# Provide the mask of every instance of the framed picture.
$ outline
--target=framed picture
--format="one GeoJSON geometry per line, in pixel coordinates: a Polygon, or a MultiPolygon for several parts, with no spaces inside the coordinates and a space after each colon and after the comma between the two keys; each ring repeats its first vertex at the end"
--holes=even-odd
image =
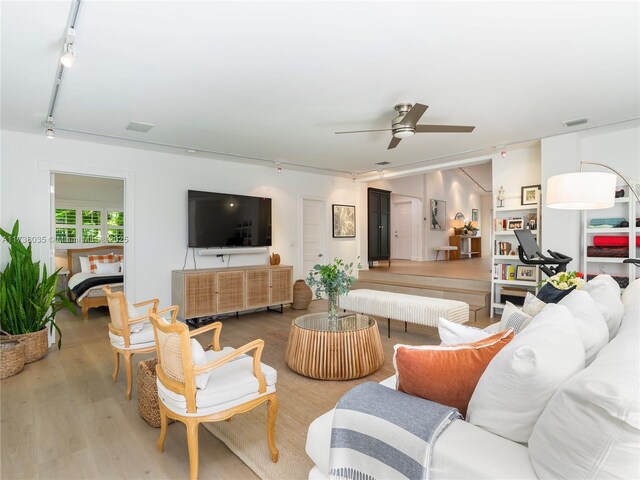
{"type": "Polygon", "coordinates": [[[507,224],[507,230],[519,230],[524,228],[524,221],[523,217],[514,217],[516,218],[512,218],[508,219],[507,224]]]}
{"type": "Polygon", "coordinates": [[[516,280],[535,281],[536,275],[536,266],[526,265],[516,265],[516,280]]]}
{"type": "Polygon", "coordinates": [[[525,186],[521,187],[521,205],[537,205],[539,202],[541,185],[532,185],[530,186],[525,186]]]}
{"type": "Polygon", "coordinates": [[[431,230],[447,230],[448,226],[446,220],[446,202],[441,200],[432,199],[430,200],[431,218],[431,230]]]}
{"type": "Polygon", "coordinates": [[[332,205],[333,213],[333,238],[352,238],[356,236],[355,206],[334,204],[332,205]]]}
{"type": "Polygon", "coordinates": [[[472,221],[478,222],[479,220],[479,210],[477,209],[472,209],[472,213],[471,220],[472,221]]]}

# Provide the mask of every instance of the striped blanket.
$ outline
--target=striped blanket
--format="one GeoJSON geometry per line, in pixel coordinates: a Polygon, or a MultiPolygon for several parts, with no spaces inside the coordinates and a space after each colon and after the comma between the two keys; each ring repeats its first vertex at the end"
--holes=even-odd
{"type": "Polygon", "coordinates": [[[428,479],[433,445],[439,435],[451,421],[461,417],[457,410],[368,381],[355,387],[339,400],[335,410],[331,435],[331,446],[329,463],[331,479],[366,480],[413,479],[428,479]]]}

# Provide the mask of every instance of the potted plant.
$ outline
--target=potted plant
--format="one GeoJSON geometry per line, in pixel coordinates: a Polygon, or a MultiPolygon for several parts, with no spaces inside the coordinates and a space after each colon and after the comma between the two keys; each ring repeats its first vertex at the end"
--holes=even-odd
{"type": "Polygon", "coordinates": [[[471,221],[470,221],[463,225],[463,231],[464,235],[469,235],[474,236],[476,235],[478,230],[477,226],[477,222],[471,221]]]}
{"type": "MultiPolygon", "coordinates": [[[[356,281],[356,277],[352,275],[354,268],[354,262],[347,264],[339,258],[335,258],[333,263],[324,265],[316,264],[307,277],[307,284],[311,287],[316,287],[315,294],[317,298],[321,298],[322,294],[326,294],[328,301],[328,310],[329,320],[335,320],[339,317],[337,313],[338,307],[338,299],[340,295],[348,294],[350,288],[356,281]]],[[[358,263],[355,268],[361,269],[361,265],[358,263]]]]}
{"type": "Polygon", "coordinates": [[[55,321],[56,312],[65,307],[76,315],[74,307],[62,292],[56,292],[59,269],[49,275],[46,266],[33,261],[31,242],[25,247],[19,236],[19,222],[16,221],[11,233],[0,228],[0,235],[9,247],[10,260],[0,275],[0,326],[3,331],[18,340],[22,340],[25,346],[25,363],[33,362],[43,357],[48,349],[47,333],[49,328],[55,328],[60,336],[57,348],[61,348],[61,331],[55,321]]]}

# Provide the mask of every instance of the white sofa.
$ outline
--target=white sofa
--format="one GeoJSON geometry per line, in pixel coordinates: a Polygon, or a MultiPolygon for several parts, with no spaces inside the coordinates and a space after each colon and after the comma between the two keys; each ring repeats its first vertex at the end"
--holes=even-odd
{"type": "MultiPolygon", "coordinates": [[[[635,280],[623,294],[624,314],[620,327],[609,343],[602,348],[593,362],[561,385],[536,422],[528,445],[514,442],[462,420],[456,420],[449,425],[434,445],[431,468],[431,479],[482,479],[591,478],[640,478],[640,280],[635,280]]],[[[311,480],[328,479],[330,441],[333,409],[314,420],[308,430],[306,451],[315,464],[309,474],[311,480]]],[[[390,388],[395,388],[395,376],[381,383],[390,388]]]]}

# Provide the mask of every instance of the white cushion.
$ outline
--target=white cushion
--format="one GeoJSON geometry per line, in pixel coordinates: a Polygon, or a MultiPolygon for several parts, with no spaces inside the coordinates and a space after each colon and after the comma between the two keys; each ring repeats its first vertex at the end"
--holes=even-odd
{"type": "MultiPolygon", "coordinates": [[[[191,341],[191,349],[193,365],[198,366],[206,364],[208,360],[204,349],[200,343],[196,339],[192,338],[191,341]]],[[[197,375],[195,379],[196,387],[199,389],[205,389],[211,372],[204,372],[204,373],[197,375]]]]}
{"type": "Polygon", "coordinates": [[[609,275],[599,275],[584,285],[583,290],[589,293],[597,304],[605,319],[609,332],[609,339],[612,339],[616,334],[624,313],[624,307],[620,298],[620,288],[617,282],[609,275]]]}
{"type": "MultiPolygon", "coordinates": [[[[130,348],[131,350],[149,347],[155,345],[155,339],[152,325],[148,322],[142,322],[136,325],[142,325],[141,331],[134,333],[130,330],[130,348]]],[[[110,342],[114,346],[121,349],[125,349],[125,345],[123,337],[116,335],[109,331],[110,342]]]]}
{"type": "Polygon", "coordinates": [[[531,316],[534,317],[541,312],[544,307],[547,306],[545,302],[537,298],[536,296],[529,292],[527,292],[523,306],[522,311],[531,316]]]}
{"type": "Polygon", "coordinates": [[[118,273],[120,272],[120,268],[118,263],[97,263],[96,266],[96,273],[99,274],[113,274],[118,273]]]}
{"type": "Polygon", "coordinates": [[[471,343],[491,336],[492,334],[482,329],[458,324],[458,323],[451,322],[441,317],[439,320],[438,330],[440,338],[443,344],[448,345],[453,345],[463,343],[471,343]]]}
{"type": "Polygon", "coordinates": [[[79,257],[78,257],[80,264],[80,271],[83,273],[91,273],[90,267],[90,263],[87,256],[81,256],[79,257]]]}
{"type": "MultiPolygon", "coordinates": [[[[127,314],[130,319],[134,319],[142,317],[148,317],[148,310],[143,307],[137,308],[132,303],[127,302],[127,314]]],[[[138,323],[130,324],[129,328],[131,333],[137,333],[141,331],[143,327],[146,322],[142,322],[138,323]]]]}
{"type": "Polygon", "coordinates": [[[638,278],[629,284],[629,285],[624,291],[621,296],[621,300],[623,304],[624,308],[626,312],[633,310],[640,310],[640,278],[638,278]]]}
{"type": "Polygon", "coordinates": [[[500,331],[500,322],[496,322],[484,328],[484,331],[492,334],[497,332],[500,331]]]}
{"type": "Polygon", "coordinates": [[[584,368],[585,357],[584,348],[574,325],[575,321],[566,307],[554,304],[548,304],[530,325],[519,334],[494,357],[481,377],[471,398],[467,413],[467,420],[471,423],[516,442],[527,442],[535,423],[549,400],[561,384],[576,373],[584,368]]]}
{"type": "Polygon", "coordinates": [[[639,308],[626,309],[618,335],[601,350],[591,365],[564,383],[548,404],[535,426],[529,441],[529,451],[533,466],[540,478],[613,478],[640,479],[640,349],[638,339],[640,335],[639,308]]]}
{"type": "Polygon", "coordinates": [[[592,297],[586,292],[581,290],[575,290],[561,300],[558,304],[567,307],[576,320],[576,324],[585,349],[585,364],[588,365],[594,360],[597,353],[609,342],[609,333],[606,322],[603,316],[592,297]]]}
{"type": "Polygon", "coordinates": [[[524,312],[510,302],[507,301],[501,319],[499,326],[499,331],[504,331],[512,328],[517,335],[530,323],[533,318],[534,317],[524,312]]]}
{"type": "MultiPolygon", "coordinates": [[[[228,409],[261,396],[258,391],[259,385],[257,378],[253,374],[253,357],[244,355],[239,358],[211,371],[209,379],[205,388],[196,390],[196,414],[190,415],[206,415],[228,409]]],[[[159,396],[168,409],[182,415],[186,415],[187,402],[184,396],[175,393],[165,388],[158,379],[157,383],[159,396]]],[[[277,379],[277,373],[275,369],[262,363],[261,366],[267,386],[266,394],[274,392],[277,379]]],[[[206,351],[207,362],[220,358],[221,352],[206,351]]]]}

